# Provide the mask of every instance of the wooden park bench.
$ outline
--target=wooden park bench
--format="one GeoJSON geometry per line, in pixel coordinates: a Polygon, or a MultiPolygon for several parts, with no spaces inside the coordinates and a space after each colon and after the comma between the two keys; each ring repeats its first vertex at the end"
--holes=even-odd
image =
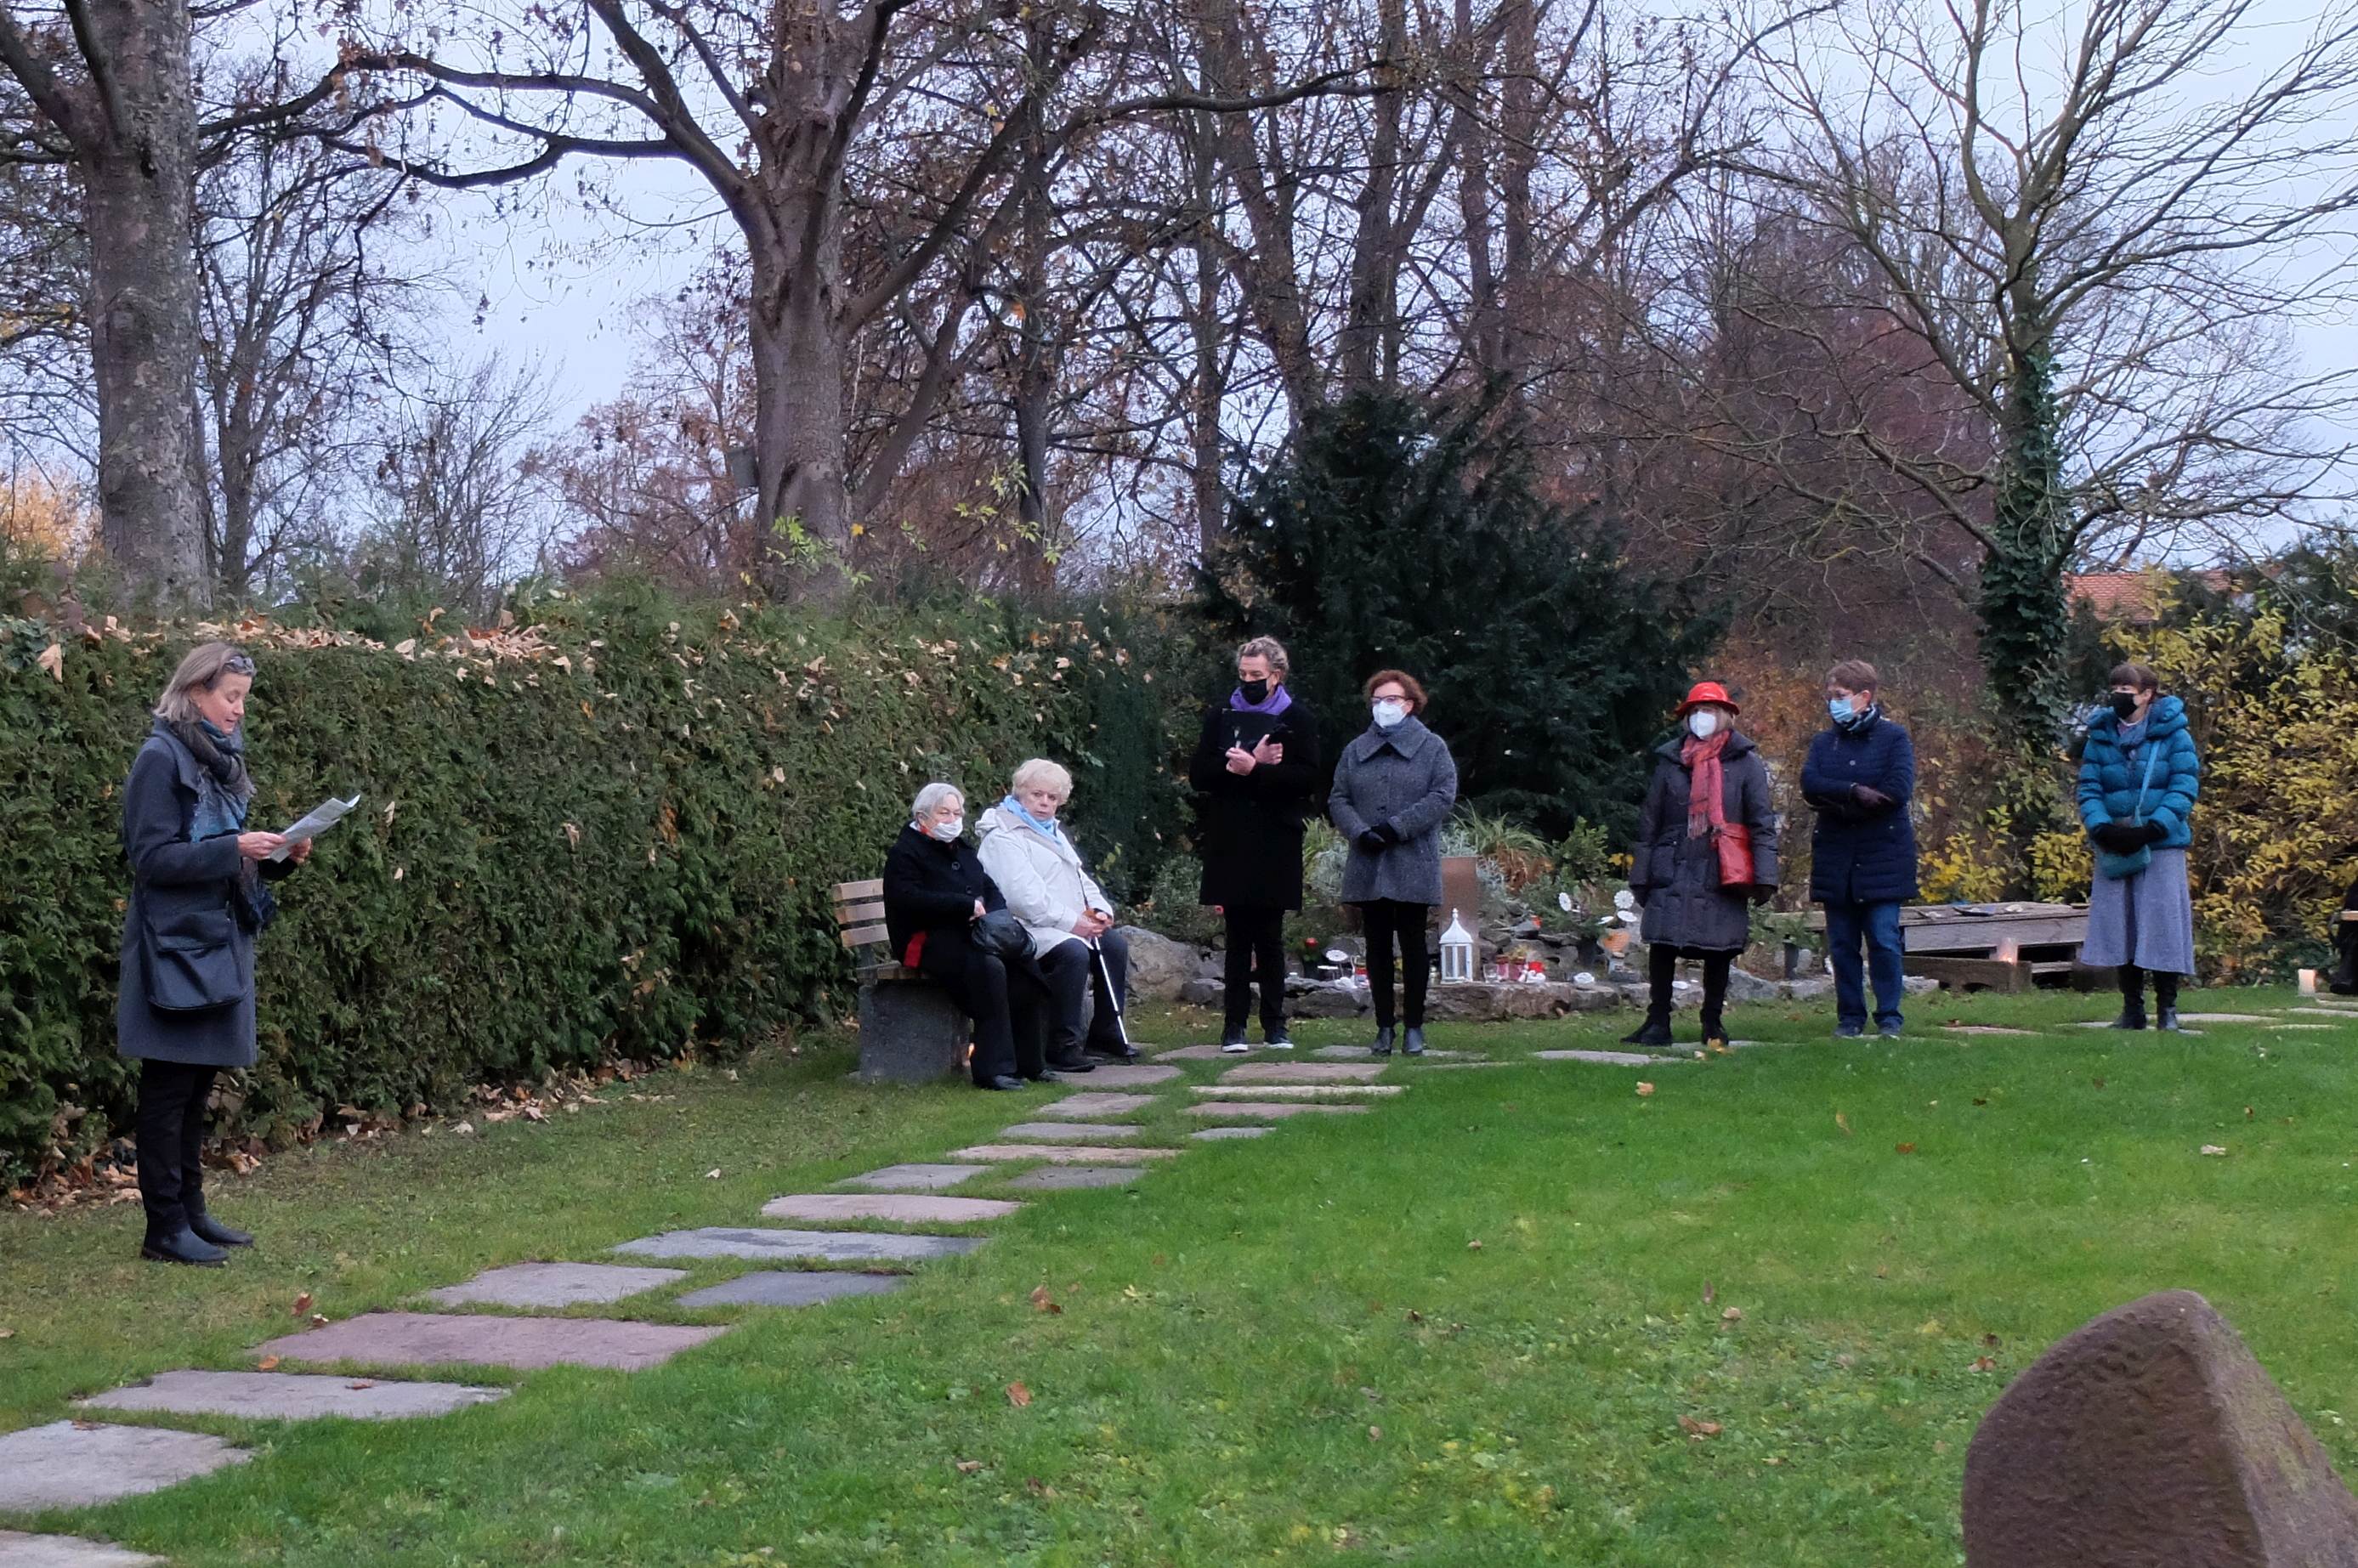
{"type": "MultiPolygon", "coordinates": [[[[2039,982],[2086,983],[2077,957],[2087,933],[2087,906],[2010,902],[2006,903],[1907,906],[1901,910],[1901,929],[1905,973],[1932,978],[1952,990],[2026,991],[2039,982]]],[[[1818,908],[1808,918],[1809,928],[1823,936],[1825,914],[1818,908]]]]}
{"type": "Polygon", "coordinates": [[[853,956],[859,979],[860,1078],[864,1081],[929,1082],[964,1075],[970,1050],[970,1022],[939,985],[903,966],[890,950],[881,880],[838,883],[833,892],[834,914],[842,946],[853,956]]]}

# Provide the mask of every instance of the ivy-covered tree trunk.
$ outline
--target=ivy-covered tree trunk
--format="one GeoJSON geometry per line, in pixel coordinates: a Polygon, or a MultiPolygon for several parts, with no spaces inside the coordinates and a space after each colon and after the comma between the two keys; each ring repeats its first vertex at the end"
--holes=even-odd
{"type": "Polygon", "coordinates": [[[2054,394],[2052,349],[2035,303],[2017,314],[2002,438],[2004,445],[1991,529],[1993,546],[1981,569],[1981,648],[1990,680],[2013,735],[2028,748],[2052,744],[2063,704],[2061,678],[2070,622],[2063,581],[2071,550],[2071,518],[2064,490],[2059,411],[2054,394]]]}

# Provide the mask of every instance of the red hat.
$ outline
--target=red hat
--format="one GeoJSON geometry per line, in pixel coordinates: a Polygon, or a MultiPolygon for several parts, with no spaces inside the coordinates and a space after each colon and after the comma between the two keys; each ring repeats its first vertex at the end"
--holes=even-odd
{"type": "Polygon", "coordinates": [[[1740,708],[1728,695],[1725,687],[1717,682],[1704,681],[1693,686],[1677,710],[1677,717],[1683,718],[1695,708],[1708,704],[1724,706],[1735,713],[1740,713],[1740,708]]]}

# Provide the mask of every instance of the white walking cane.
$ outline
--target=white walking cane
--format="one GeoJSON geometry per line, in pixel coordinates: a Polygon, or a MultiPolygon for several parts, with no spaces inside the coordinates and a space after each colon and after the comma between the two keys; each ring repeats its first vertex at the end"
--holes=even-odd
{"type": "Polygon", "coordinates": [[[1103,953],[1098,942],[1092,938],[1087,944],[1094,957],[1106,996],[1112,1008],[1119,1035],[1126,1051],[1134,1050],[1127,1033],[1122,1000],[1114,985],[1103,953]]]}

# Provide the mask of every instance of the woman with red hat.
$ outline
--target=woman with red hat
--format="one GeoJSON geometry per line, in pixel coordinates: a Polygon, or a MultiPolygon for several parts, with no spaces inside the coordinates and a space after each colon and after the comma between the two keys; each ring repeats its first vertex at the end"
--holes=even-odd
{"type": "Polygon", "coordinates": [[[1680,957],[1701,959],[1705,968],[1702,1022],[1705,1044],[1726,1044],[1723,1013],[1732,960],[1749,943],[1749,904],[1773,895],[1778,877],[1778,825],[1768,771],[1753,741],[1734,728],[1739,708],[1718,682],[1694,685],[1677,711],[1682,733],[1658,749],[1659,762],[1644,804],[1631,864],[1630,886],[1643,911],[1641,936],[1650,946],[1650,1005],[1645,1022],[1625,1043],[1654,1046],[1671,1044],[1670,1021],[1675,965],[1680,957]]]}

